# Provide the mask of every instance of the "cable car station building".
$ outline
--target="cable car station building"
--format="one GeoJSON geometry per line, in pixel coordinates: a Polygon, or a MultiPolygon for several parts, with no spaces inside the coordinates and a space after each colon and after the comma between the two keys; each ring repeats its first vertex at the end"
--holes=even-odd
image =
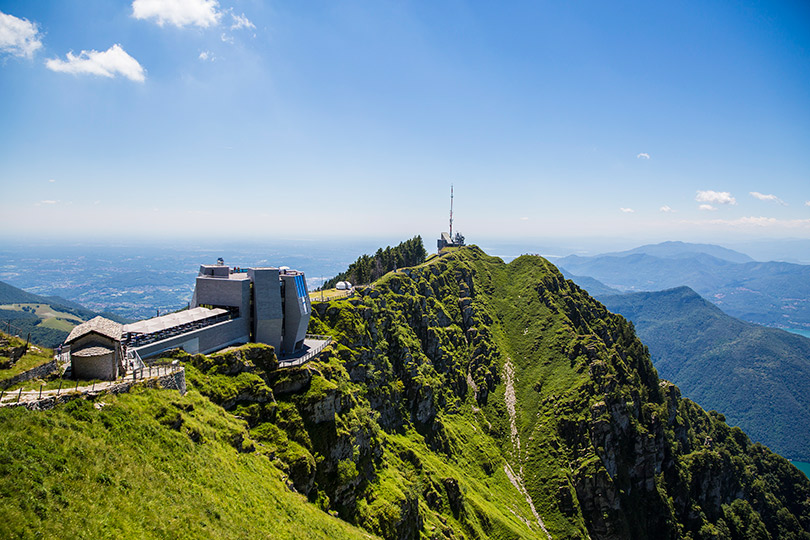
{"type": "Polygon", "coordinates": [[[254,342],[272,345],[279,357],[295,354],[303,348],[311,310],[311,306],[304,273],[286,268],[232,268],[223,264],[221,260],[215,265],[201,265],[189,310],[141,321],[123,326],[123,340],[128,351],[136,351],[141,358],[148,358],[170,349],[181,348],[192,354],[200,353],[205,354],[233,345],[254,342]]]}

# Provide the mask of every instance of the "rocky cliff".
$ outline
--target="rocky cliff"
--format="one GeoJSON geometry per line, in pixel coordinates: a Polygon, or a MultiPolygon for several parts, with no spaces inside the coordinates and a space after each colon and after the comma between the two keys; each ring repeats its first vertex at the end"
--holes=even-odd
{"type": "Polygon", "coordinates": [[[707,413],[681,396],[676,387],[658,378],[647,351],[625,319],[612,314],[538,256],[524,256],[507,265],[473,247],[388,275],[351,299],[315,304],[310,331],[335,336],[335,342],[316,363],[291,370],[256,372],[252,399],[219,400],[250,422],[252,438],[276,449],[277,465],[289,474],[289,483],[323,509],[386,538],[751,538],[810,538],[810,482],[785,460],[750,442],[741,430],[727,426],[721,415],[707,413]]]}

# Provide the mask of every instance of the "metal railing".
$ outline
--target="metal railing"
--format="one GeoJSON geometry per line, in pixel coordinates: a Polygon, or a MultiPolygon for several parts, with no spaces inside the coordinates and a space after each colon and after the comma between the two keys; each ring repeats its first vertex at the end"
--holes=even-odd
{"type": "MultiPolygon", "coordinates": [[[[58,388],[45,390],[42,384],[38,390],[25,390],[21,387],[17,390],[9,392],[4,390],[0,391],[0,406],[19,403],[23,401],[38,401],[44,398],[58,397],[62,394],[89,394],[97,392],[108,392],[127,384],[131,385],[139,381],[175,374],[185,368],[181,365],[173,363],[166,365],[143,366],[124,375],[112,381],[93,382],[87,386],[80,386],[80,381],[61,380],[58,388]],[[67,381],[71,384],[62,384],[67,381]]],[[[172,381],[173,385],[179,391],[176,384],[172,381]]]]}
{"type": "Polygon", "coordinates": [[[322,341],[316,347],[309,350],[302,357],[289,360],[279,360],[279,368],[294,367],[302,365],[308,362],[321,353],[332,341],[332,337],[323,335],[306,335],[306,339],[322,341]]]}

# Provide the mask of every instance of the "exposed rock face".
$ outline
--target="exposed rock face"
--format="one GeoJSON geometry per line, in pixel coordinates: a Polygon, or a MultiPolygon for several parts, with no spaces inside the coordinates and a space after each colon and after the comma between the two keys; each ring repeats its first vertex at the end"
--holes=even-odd
{"type": "MultiPolygon", "coordinates": [[[[810,482],[784,460],[751,443],[743,433],[681,397],[676,387],[660,381],[631,324],[607,311],[540,257],[524,256],[507,265],[472,246],[406,271],[389,275],[351,299],[314,304],[310,332],[330,334],[336,339],[317,361],[298,369],[240,371],[231,378],[246,386],[249,376],[260,377],[272,392],[273,399],[232,405],[251,424],[252,433],[289,474],[293,487],[324,508],[385,538],[744,538],[751,527],[761,527],[772,537],[810,538],[810,482]]],[[[214,395],[227,393],[212,385],[214,395]]]]}

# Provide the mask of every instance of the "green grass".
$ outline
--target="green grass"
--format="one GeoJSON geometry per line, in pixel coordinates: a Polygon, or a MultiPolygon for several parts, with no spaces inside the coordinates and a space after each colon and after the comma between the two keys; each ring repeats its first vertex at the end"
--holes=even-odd
{"type": "Polygon", "coordinates": [[[42,320],[38,326],[62,331],[66,332],[70,332],[78,323],[70,320],[66,320],[60,317],[53,317],[42,320]]]}
{"type": "Polygon", "coordinates": [[[514,487],[504,468],[516,473],[553,538],[618,537],[703,537],[711,531],[744,531],[730,538],[744,538],[752,528],[765,527],[772,537],[799,538],[810,526],[810,482],[788,462],[751,443],[742,432],[680,397],[673,386],[661,387],[648,355],[626,320],[610,314],[540,257],[522,256],[508,265],[472,246],[403,272],[388,274],[352,299],[315,304],[309,331],[332,335],[335,340],[315,362],[282,371],[257,345],[215,356],[177,355],[186,366],[189,395],[142,389],[128,395],[104,398],[101,409],[81,400],[45,413],[0,411],[0,537],[17,537],[39,529],[45,536],[237,538],[362,537],[347,521],[386,538],[544,538],[523,490],[514,487]],[[515,418],[521,449],[513,447],[504,379],[506,362],[514,364],[515,418]],[[705,498],[702,485],[715,485],[721,477],[718,500],[705,498]],[[286,482],[308,498],[288,492],[286,482]],[[725,504],[740,496],[745,503],[725,504]]]}
{"type": "Polygon", "coordinates": [[[44,320],[55,318],[61,319],[65,322],[72,322],[72,327],[83,322],[79,317],[73,314],[64,312],[57,310],[46,304],[18,303],[13,304],[8,304],[0,305],[0,309],[12,311],[24,311],[24,308],[28,308],[27,310],[32,312],[40,318],[44,320]]]}
{"type": "Polygon", "coordinates": [[[183,397],[172,391],[144,390],[118,396],[106,396],[97,403],[104,405],[99,411],[89,402],[80,399],[51,411],[33,412],[22,409],[0,409],[0,538],[290,538],[366,538],[370,536],[322,512],[285,487],[281,473],[262,452],[240,453],[235,446],[245,446],[246,426],[193,391],[183,397]]]}

